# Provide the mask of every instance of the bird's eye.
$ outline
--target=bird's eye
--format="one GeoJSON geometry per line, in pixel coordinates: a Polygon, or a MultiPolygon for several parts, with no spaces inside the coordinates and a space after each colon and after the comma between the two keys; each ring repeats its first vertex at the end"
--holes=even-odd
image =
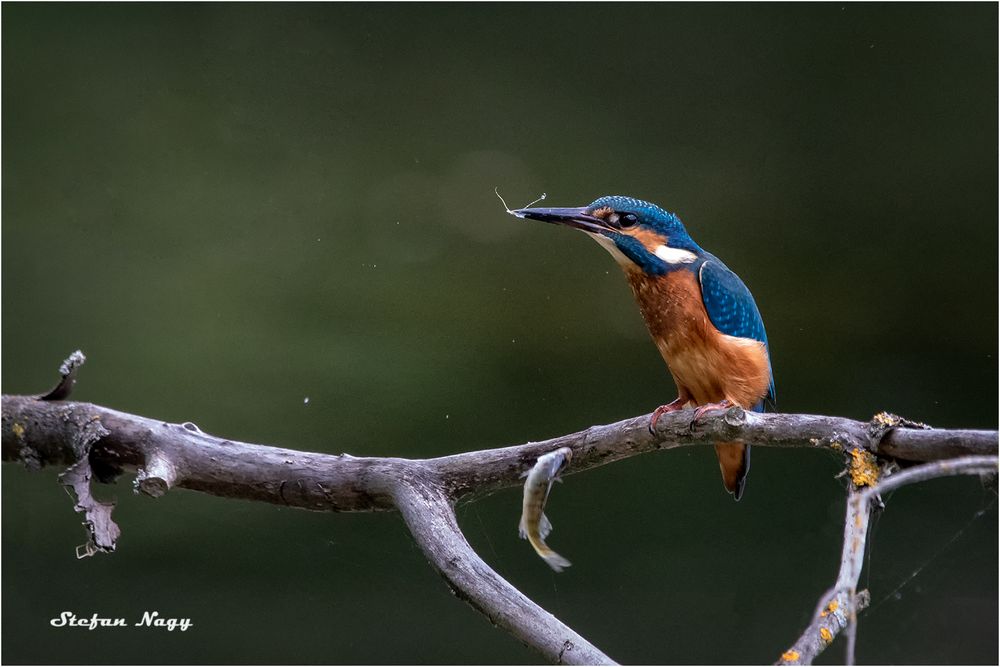
{"type": "Polygon", "coordinates": [[[632,213],[627,213],[620,215],[619,220],[620,226],[624,228],[626,227],[630,227],[637,224],[638,220],[636,215],[632,213]]]}

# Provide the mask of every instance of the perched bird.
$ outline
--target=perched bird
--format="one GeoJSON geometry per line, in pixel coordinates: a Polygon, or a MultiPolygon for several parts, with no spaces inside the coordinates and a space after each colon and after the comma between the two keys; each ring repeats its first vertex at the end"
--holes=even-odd
{"type": "MultiPolygon", "coordinates": [[[[695,243],[678,217],[653,204],[626,196],[606,196],[580,208],[527,208],[510,211],[514,216],[568,226],[584,231],[607,249],[624,271],[653,340],[669,368],[678,391],[677,399],[656,409],[649,426],[652,430],[661,414],[696,406],[695,421],[707,410],[737,406],[762,412],[768,402],[773,409],[775,393],[765,328],[754,299],[742,280],[718,259],[695,243]]],[[[741,443],[716,443],[715,448],[726,489],[739,501],[743,492],[749,465],[750,447],[741,443]]]]}

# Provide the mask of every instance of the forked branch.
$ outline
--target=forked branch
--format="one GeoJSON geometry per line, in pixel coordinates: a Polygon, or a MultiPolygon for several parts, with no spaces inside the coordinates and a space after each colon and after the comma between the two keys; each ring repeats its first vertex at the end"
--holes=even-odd
{"type": "MultiPolygon", "coordinates": [[[[996,469],[997,431],[935,430],[882,413],[870,423],[825,416],[747,413],[737,407],[692,424],[690,411],[663,415],[654,434],[648,430],[649,414],[548,440],[424,460],[321,454],[228,440],[208,435],[192,423],[172,424],[87,403],[56,400],[66,398],[83,355],[68,359],[60,386],[45,396],[3,396],[2,460],[21,462],[31,469],[47,465],[68,466],[61,480],[73,488],[89,534],[83,555],[114,549],[119,530],[111,519],[111,507],[93,500],[88,490],[92,478],[109,482],[126,471],[136,471],[135,490],[156,498],[175,488],[318,511],[399,511],[421,549],[458,596],[551,662],[570,664],[614,664],[610,658],[510,585],[473,551],[456,522],[453,505],[522,483],[520,477],[543,454],[564,446],[573,449],[572,474],[643,453],[685,446],[711,445],[718,441],[740,441],[757,446],[800,447],[936,462],[884,479],[880,484],[922,479],[916,470],[934,470],[943,475],[996,469]],[[976,466],[951,459],[976,456],[976,466]]],[[[867,505],[880,486],[850,495],[848,518],[861,517],[861,525],[849,530],[867,529],[867,505]]],[[[834,595],[842,609],[853,608],[857,578],[851,569],[823,601],[834,595]]],[[[798,653],[786,662],[807,662],[827,644],[806,646],[801,640],[783,657],[798,653]]]]}
{"type": "Polygon", "coordinates": [[[810,625],[777,663],[787,665],[808,665],[825,649],[842,630],[846,631],[846,665],[854,665],[857,616],[869,603],[869,592],[856,590],[862,571],[870,518],[873,510],[881,502],[880,495],[905,485],[945,476],[962,475],[997,475],[998,463],[996,456],[966,456],[953,459],[929,462],[888,476],[872,486],[860,487],[852,483],[848,496],[844,527],[844,538],[840,567],[836,583],[822,595],[810,625]]]}

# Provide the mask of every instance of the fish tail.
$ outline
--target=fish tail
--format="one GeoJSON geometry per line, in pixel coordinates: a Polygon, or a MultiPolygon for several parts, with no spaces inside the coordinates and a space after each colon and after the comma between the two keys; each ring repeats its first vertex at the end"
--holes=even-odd
{"type": "Polygon", "coordinates": [[[547,547],[544,552],[539,552],[542,557],[549,566],[556,572],[561,572],[566,567],[568,567],[572,564],[568,560],[547,547]]]}
{"type": "Polygon", "coordinates": [[[571,566],[571,562],[554,551],[541,539],[536,534],[528,533],[528,537],[529,541],[536,552],[551,568],[557,572],[561,572],[563,568],[571,566]]]}

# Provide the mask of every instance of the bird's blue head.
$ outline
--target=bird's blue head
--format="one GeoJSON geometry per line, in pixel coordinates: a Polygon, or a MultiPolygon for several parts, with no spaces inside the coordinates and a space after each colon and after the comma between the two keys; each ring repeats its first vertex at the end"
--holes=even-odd
{"type": "Polygon", "coordinates": [[[661,275],[673,269],[696,262],[704,252],[691,238],[678,217],[651,203],[625,196],[603,196],[583,208],[528,208],[510,211],[514,216],[573,227],[588,233],[611,253],[614,258],[627,270],[639,270],[649,275],[661,275]]]}

